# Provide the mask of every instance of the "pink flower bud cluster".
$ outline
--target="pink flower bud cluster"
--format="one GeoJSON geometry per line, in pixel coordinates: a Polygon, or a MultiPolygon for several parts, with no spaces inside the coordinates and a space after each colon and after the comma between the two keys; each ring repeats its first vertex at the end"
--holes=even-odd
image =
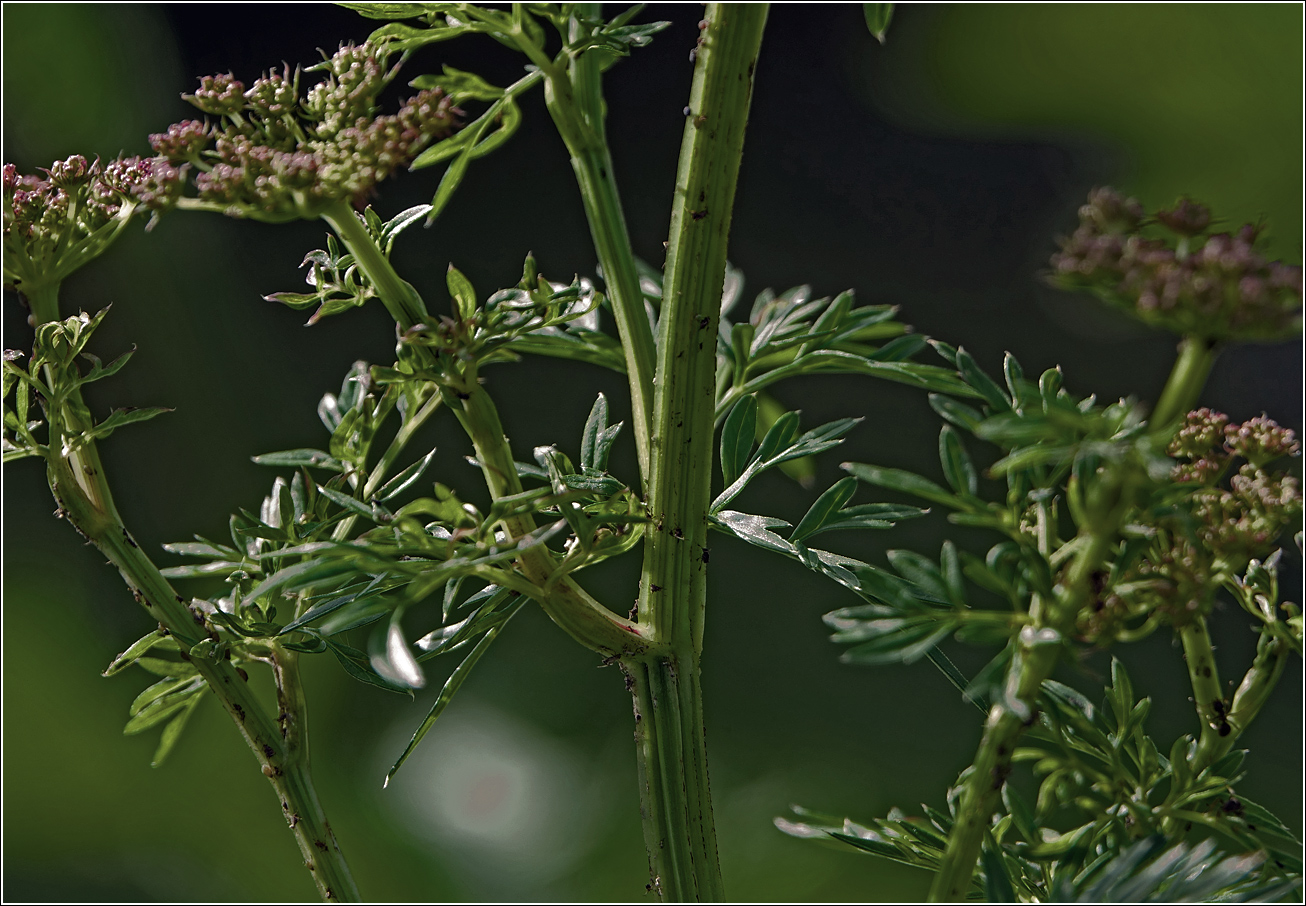
{"type": "Polygon", "coordinates": [[[1284,528],[1300,518],[1302,511],[1302,495],[1298,479],[1284,472],[1268,472],[1265,467],[1276,459],[1300,454],[1300,446],[1293,431],[1262,415],[1234,425],[1225,414],[1204,408],[1190,412],[1167,451],[1179,460],[1172,475],[1177,481],[1205,486],[1192,496],[1192,512],[1197,524],[1197,534],[1213,554],[1235,560],[1266,556],[1284,528]],[[1217,484],[1235,456],[1246,460],[1224,490],[1217,484]]]}
{"type": "Polygon", "coordinates": [[[121,158],[106,165],[76,155],[50,165],[45,178],[32,174],[20,174],[14,164],[3,165],[4,204],[3,227],[7,275],[21,272],[26,281],[59,270],[58,258],[92,236],[124,212],[137,205],[160,213],[175,204],[183,189],[186,166],[176,167],[165,158],[121,158]]]}
{"type": "Polygon", "coordinates": [[[1225,430],[1225,443],[1235,454],[1240,456],[1257,468],[1282,457],[1296,455],[1301,451],[1293,430],[1280,427],[1276,422],[1264,416],[1257,416],[1239,425],[1230,425],[1225,430]]]}
{"type": "Polygon", "coordinates": [[[1261,470],[1268,464],[1280,458],[1298,455],[1301,447],[1291,429],[1283,428],[1266,416],[1257,416],[1241,424],[1231,424],[1227,415],[1202,407],[1189,413],[1167,450],[1168,454],[1181,461],[1175,466],[1173,476],[1177,481],[1215,485],[1233,456],[1242,457],[1255,470],[1261,470]]]}
{"type": "Polygon", "coordinates": [[[1147,219],[1138,201],[1106,188],[1094,190],[1080,213],[1080,225],[1052,258],[1051,282],[1064,288],[1091,291],[1146,323],[1185,335],[1213,339],[1250,339],[1280,337],[1299,326],[1302,289],[1302,268],[1267,260],[1256,247],[1261,228],[1248,224],[1232,233],[1219,233],[1203,237],[1212,222],[1209,209],[1186,198],[1147,219]]]}
{"type": "Polygon", "coordinates": [[[376,98],[393,77],[386,71],[384,59],[374,45],[366,43],[360,46],[343,43],[336,54],[310,71],[328,71],[329,77],[310,90],[304,106],[306,115],[321,122],[319,129],[327,135],[358,124],[358,120],[368,118],[375,110],[376,98]]]}
{"type": "Polygon", "coordinates": [[[1303,500],[1300,480],[1284,471],[1269,471],[1264,466],[1278,458],[1298,455],[1300,448],[1293,432],[1262,416],[1234,425],[1225,414],[1205,408],[1191,411],[1167,450],[1178,461],[1171,476],[1187,488],[1173,515],[1162,516],[1152,527],[1153,542],[1144,555],[1125,570],[1118,582],[1077,617],[1077,631],[1083,640],[1103,644],[1146,614],[1157,613],[1173,626],[1181,626],[1209,610],[1222,574],[1242,569],[1252,558],[1263,560],[1272,554],[1284,533],[1302,524],[1303,500]],[[1236,456],[1247,460],[1222,488],[1221,481],[1236,456]]]}
{"type": "Polygon", "coordinates": [[[390,53],[383,47],[367,43],[357,46],[349,44],[310,71],[325,71],[326,79],[311,88],[301,102],[299,92],[300,72],[268,73],[248,88],[228,74],[201,78],[201,89],[186,98],[206,113],[223,117],[216,125],[185,120],[150,138],[155,151],[173,161],[190,163],[196,170],[194,184],[198,200],[219,205],[233,215],[270,219],[315,216],[327,203],[364,196],[379,182],[404,167],[433,139],[443,138],[457,128],[459,111],[440,89],[426,90],[405,101],[395,115],[378,115],[377,97],[396,74],[385,66],[390,53]]]}
{"type": "Polygon", "coordinates": [[[1254,557],[1263,558],[1271,553],[1284,529],[1300,523],[1303,501],[1299,480],[1285,473],[1269,473],[1246,463],[1230,481],[1230,490],[1214,489],[1197,492],[1193,502],[1193,514],[1198,523],[1198,536],[1210,551],[1223,559],[1241,564],[1254,557]]]}

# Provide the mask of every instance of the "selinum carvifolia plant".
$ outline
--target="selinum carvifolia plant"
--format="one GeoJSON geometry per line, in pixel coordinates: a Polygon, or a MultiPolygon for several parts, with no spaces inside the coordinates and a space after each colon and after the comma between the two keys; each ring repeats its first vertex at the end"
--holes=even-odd
{"type": "MultiPolygon", "coordinates": [[[[461,659],[385,780],[400,768],[516,613],[536,604],[573,639],[619,669],[631,697],[650,891],[667,900],[723,898],[707,766],[700,683],[711,532],[734,537],[801,562],[865,600],[828,618],[856,662],[931,660],[987,714],[983,744],[948,803],[921,822],[895,814],[871,827],[783,825],[938,871],[935,897],[1042,898],[1267,894],[1290,890],[1301,864],[1296,840],[1266,809],[1232,793],[1242,753],[1233,746],[1302,642],[1300,613],[1276,597],[1277,542],[1301,517],[1299,488],[1274,462],[1298,451],[1293,436],[1264,418],[1233,426],[1221,414],[1193,409],[1220,343],[1283,336],[1297,328],[1301,271],[1263,260],[1254,228],[1210,236],[1206,210],[1188,201],[1147,219],[1133,201],[1099,190],[1053,265],[1053,281],[1095,292],[1184,337],[1175,371],[1156,406],[1072,397],[1055,368],[1033,381],[1010,356],[999,383],[960,348],[910,332],[890,306],[858,306],[851,292],[815,300],[804,287],[738,309],[740,281],[725,256],[765,5],[709,5],[702,17],[663,268],[634,258],[605,133],[602,74],[664,26],[637,22],[638,7],[606,20],[596,4],[516,4],[506,11],[463,4],[358,4],[356,10],[388,24],[309,69],[270,71],[247,87],[230,75],[205,76],[189,99],[200,114],[149,137],[156,156],[101,162],[73,156],[34,176],[5,167],[5,281],[31,309],[34,348],[5,353],[5,459],[42,458],[60,514],[111,560],[156,627],[112,662],[108,675],[136,666],[159,677],[132,703],[126,732],[162,731],[154,762],[162,763],[207,692],[219,699],[256,757],[324,899],[360,898],[312,783],[301,656],[328,655],[356,680],[399,694],[425,686],[424,661],[448,653],[461,659]],[[198,211],[269,222],[323,220],[331,232],[304,260],[310,291],[268,296],[320,320],[368,303],[382,305],[396,324],[396,357],[386,364],[358,363],[318,408],[328,435],[319,447],[256,455],[279,474],[258,510],[236,509],[228,538],[167,545],[196,564],[159,568],[122,523],[96,445],[118,428],[167,410],[124,408],[98,420],[83,401],[81,385],[117,373],[128,356],[104,364],[87,346],[106,313],[64,316],[59,289],[66,276],[105,251],[132,220],[198,211]],[[541,90],[574,169],[600,272],[557,282],[528,254],[515,285],[483,296],[451,265],[448,306],[431,307],[389,260],[401,233],[440,215],[474,161],[513,137],[524,92],[541,90]],[[853,417],[806,429],[768,394],[776,382],[809,374],[852,374],[901,382],[924,391],[946,422],[939,445],[948,488],[909,473],[857,463],[795,524],[733,508],[756,476],[835,447],[858,423],[853,417]],[[573,444],[509,445],[484,371],[529,353],[625,374],[631,424],[612,424],[601,394],[573,444]],[[1141,728],[1147,712],[1116,665],[1106,709],[1050,677],[1062,654],[1134,639],[1163,628],[1179,634],[1191,672],[1200,733],[1161,752],[1141,728]],[[1003,539],[982,558],[946,544],[937,560],[897,550],[890,570],[809,545],[822,531],[887,529],[926,510],[894,501],[850,504],[860,483],[909,493],[1003,539]],[[414,49],[479,33],[523,54],[525,75],[505,88],[452,68],[410,79],[414,92],[387,114],[379,101],[414,49]],[[409,449],[420,428],[447,410],[469,438],[491,502],[483,511],[425,474],[434,452],[409,449]],[[1232,698],[1214,674],[1204,617],[1223,588],[1258,621],[1258,655],[1232,698]],[[445,165],[431,202],[384,220],[366,203],[390,174],[445,165]],[[635,609],[595,599],[582,584],[586,568],[627,553],[643,561],[635,609]],[[1003,646],[989,667],[967,680],[936,647],[948,636],[1003,646]],[[990,502],[957,428],[1001,449],[985,475],[1008,486],[990,502]],[[1043,781],[1033,805],[1005,782],[1013,763],[1031,761],[1043,781]],[[611,474],[608,455],[619,440],[634,441],[638,474],[611,474]],[[252,672],[271,672],[276,705],[270,710],[250,689],[252,672]],[[440,627],[418,638],[405,628],[420,620],[440,627]]],[[[868,4],[867,24],[882,39],[891,9],[868,4]]]]}

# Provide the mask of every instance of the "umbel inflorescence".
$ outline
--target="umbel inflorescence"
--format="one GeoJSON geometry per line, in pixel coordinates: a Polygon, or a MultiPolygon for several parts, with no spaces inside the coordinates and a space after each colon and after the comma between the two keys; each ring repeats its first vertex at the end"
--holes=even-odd
{"type": "Polygon", "coordinates": [[[344,43],[334,55],[306,71],[324,71],[327,76],[300,96],[301,70],[266,73],[247,88],[230,74],[201,77],[199,90],[184,97],[212,119],[181,121],[148,138],[156,157],[126,156],[105,164],[76,155],[53,164],[43,175],[21,174],[13,164],[4,164],[4,285],[28,294],[39,285],[54,285],[104,251],[134,214],[146,209],[156,217],[178,205],[269,221],[315,218],[332,202],[361,200],[381,181],[407,165],[424,147],[459,128],[460,111],[440,88],[425,89],[404,101],[395,114],[379,114],[378,97],[397,75],[398,65],[389,66],[393,54],[383,45],[344,43]]]}
{"type": "Polygon", "coordinates": [[[396,76],[398,67],[388,65],[392,54],[385,46],[368,42],[360,45],[344,44],[332,57],[306,71],[324,71],[327,77],[300,96],[301,70],[266,73],[247,88],[230,74],[202,77],[197,92],[183,97],[215,121],[184,120],[149,138],[152,146],[163,159],[194,168],[195,206],[219,210],[233,215],[273,221],[316,217],[329,202],[363,197],[378,183],[409,163],[431,140],[445,137],[458,127],[459,111],[440,88],[425,89],[404,101],[396,114],[379,115],[378,97],[396,76]]]}
{"type": "Polygon", "coordinates": [[[46,175],[20,174],[15,165],[6,163],[3,168],[4,205],[3,220],[5,286],[28,293],[39,284],[56,283],[100,253],[139,208],[162,212],[175,204],[183,189],[185,165],[175,166],[164,158],[125,157],[103,166],[98,159],[90,163],[82,155],[74,155],[42,172],[46,175]]]}
{"type": "Polygon", "coordinates": [[[1272,468],[1272,464],[1301,454],[1294,432],[1261,415],[1236,425],[1224,413],[1202,408],[1189,412],[1166,451],[1174,461],[1171,488],[1133,529],[1133,540],[1121,550],[1132,551],[1136,561],[1124,558],[1100,597],[1080,614],[1077,633],[1082,640],[1100,644],[1133,634],[1140,619],[1145,632],[1164,624],[1180,627],[1211,611],[1218,587],[1233,581],[1251,562],[1273,557],[1283,533],[1301,522],[1303,501],[1299,479],[1286,470],[1272,468]]]}
{"type": "Polygon", "coordinates": [[[1146,215],[1141,204],[1109,187],[1094,190],[1079,212],[1080,225],[1052,259],[1052,282],[1062,288],[1087,290],[1150,325],[1214,341],[1230,339],[1247,340],[1277,338],[1300,328],[1302,268],[1268,260],[1257,246],[1263,227],[1247,223],[1232,233],[1207,233],[1213,222],[1209,208],[1184,197],[1173,208],[1146,215]]]}

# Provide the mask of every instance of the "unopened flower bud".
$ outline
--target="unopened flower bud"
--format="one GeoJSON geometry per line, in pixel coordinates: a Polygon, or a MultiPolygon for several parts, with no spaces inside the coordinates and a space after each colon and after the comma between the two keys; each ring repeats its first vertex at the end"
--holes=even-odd
{"type": "Polygon", "coordinates": [[[182,95],[182,97],[204,112],[216,116],[228,116],[240,112],[245,106],[244,92],[245,86],[230,74],[200,77],[201,88],[192,95],[182,95]]]}
{"type": "Polygon", "coordinates": [[[82,155],[73,155],[63,161],[54,162],[47,172],[51,182],[62,188],[73,188],[87,183],[95,174],[95,168],[82,155]]]}
{"type": "Polygon", "coordinates": [[[1229,419],[1225,414],[1204,407],[1188,413],[1183,424],[1168,447],[1167,452],[1170,456],[1191,459],[1200,459],[1215,451],[1218,445],[1222,445],[1229,419]]]}
{"type": "Polygon", "coordinates": [[[1190,462],[1178,463],[1173,468],[1171,476],[1174,481],[1185,483],[1193,483],[1205,485],[1211,485],[1218,480],[1224,469],[1225,461],[1218,458],[1199,458],[1190,462]]]}
{"type": "Polygon", "coordinates": [[[255,80],[244,96],[250,109],[262,116],[276,116],[294,112],[298,103],[298,70],[290,77],[288,66],[284,75],[273,72],[255,80]]]}
{"type": "Polygon", "coordinates": [[[1136,229],[1145,214],[1141,205],[1135,198],[1127,198],[1110,187],[1100,187],[1091,191],[1088,198],[1088,204],[1080,208],[1080,220],[1091,221],[1100,231],[1108,233],[1122,233],[1136,229]]]}
{"type": "Polygon", "coordinates": [[[169,126],[165,133],[150,134],[149,139],[152,149],[160,156],[177,161],[187,160],[197,155],[208,143],[210,136],[209,130],[206,124],[195,120],[186,120],[169,126]]]}
{"type": "Polygon", "coordinates": [[[1207,206],[1194,202],[1186,196],[1178,201],[1172,209],[1157,211],[1156,219],[1175,233],[1183,236],[1190,237],[1199,235],[1207,229],[1211,222],[1211,212],[1207,206]]]}
{"type": "Polygon", "coordinates": [[[1248,224],[1234,233],[1221,233],[1198,239],[1212,221],[1209,209],[1184,197],[1172,210],[1159,212],[1155,219],[1181,237],[1178,250],[1139,231],[1145,229],[1138,203],[1110,189],[1095,189],[1080,213],[1080,225],[1073,235],[1061,241],[1061,250],[1051,258],[1053,283],[1069,289],[1086,289],[1151,325],[1167,328],[1181,334],[1214,340],[1275,338],[1297,328],[1300,320],[1301,268],[1267,260],[1255,246],[1261,227],[1248,224]]]}

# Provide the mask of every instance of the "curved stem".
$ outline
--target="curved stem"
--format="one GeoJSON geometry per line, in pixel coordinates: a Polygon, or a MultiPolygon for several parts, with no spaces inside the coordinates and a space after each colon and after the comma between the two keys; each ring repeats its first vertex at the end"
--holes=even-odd
{"type": "Polygon", "coordinates": [[[710,4],[697,60],[673,203],[655,381],[648,506],[652,522],[647,534],[639,604],[640,618],[671,651],[663,656],[626,659],[636,698],[638,752],[645,832],[653,885],[665,900],[716,900],[724,897],[709,788],[699,669],[706,600],[707,526],[713,453],[716,336],[730,225],[757,58],[768,8],[760,4],[710,4]]]}
{"type": "Polygon", "coordinates": [[[1255,718],[1282,675],[1289,659],[1291,648],[1288,642],[1268,631],[1263,631],[1258,642],[1257,651],[1252,664],[1234,694],[1227,718],[1233,732],[1225,739],[1227,752],[1255,718]]]}
{"type": "MultiPolygon", "coordinates": [[[[74,387],[63,406],[50,405],[47,414],[51,443],[48,470],[50,486],[62,514],[117,567],[139,604],[178,641],[183,654],[210,636],[201,612],[191,610],[128,532],[118,512],[94,440],[82,440],[75,449],[63,453],[92,426],[81,423],[80,411],[85,411],[79,388],[74,387]]],[[[360,897],[346,862],[316,796],[306,758],[302,764],[293,759],[285,737],[278,731],[249,687],[229,662],[193,655],[190,660],[232,718],[273,787],[320,893],[328,901],[358,901],[360,897]]],[[[32,310],[48,313],[48,307],[32,310]]]]}
{"type": "MultiPolygon", "coordinates": [[[[545,589],[555,565],[550,552],[541,546],[524,550],[517,560],[522,572],[537,589],[533,595],[553,621],[583,645],[610,657],[651,651],[653,639],[636,624],[611,612],[568,577],[545,589]]],[[[444,388],[445,398],[472,441],[492,498],[496,500],[522,492],[521,481],[496,408],[478,379],[474,368],[462,377],[455,392],[444,388]]],[[[425,307],[415,290],[400,278],[357,216],[341,201],[322,215],[353,255],[402,331],[428,319],[425,307]]],[[[526,514],[505,519],[505,528],[512,538],[523,537],[536,529],[534,519],[526,514]]],[[[437,363],[429,348],[419,346],[415,348],[424,366],[435,368],[437,363]]]]}
{"type": "MultiPolygon", "coordinates": [[[[655,639],[643,627],[610,611],[568,577],[549,586],[549,579],[556,565],[550,552],[541,545],[521,551],[517,565],[536,588],[531,593],[552,620],[581,644],[608,657],[645,653],[655,648],[655,639]]],[[[521,493],[523,488],[495,404],[473,375],[455,394],[461,401],[461,407],[451,406],[471,439],[491,496],[495,500],[521,493]]],[[[504,527],[511,537],[523,537],[536,529],[535,521],[528,513],[504,519],[504,527]]]]}
{"type": "Polygon", "coordinates": [[[1194,696],[1194,702],[1201,724],[1201,734],[1190,764],[1193,774],[1200,774],[1229,752],[1260,711],[1285,669],[1290,648],[1284,640],[1266,629],[1261,632],[1254,659],[1230,702],[1225,702],[1213,655],[1213,649],[1204,618],[1199,617],[1180,631],[1194,696]]]}

